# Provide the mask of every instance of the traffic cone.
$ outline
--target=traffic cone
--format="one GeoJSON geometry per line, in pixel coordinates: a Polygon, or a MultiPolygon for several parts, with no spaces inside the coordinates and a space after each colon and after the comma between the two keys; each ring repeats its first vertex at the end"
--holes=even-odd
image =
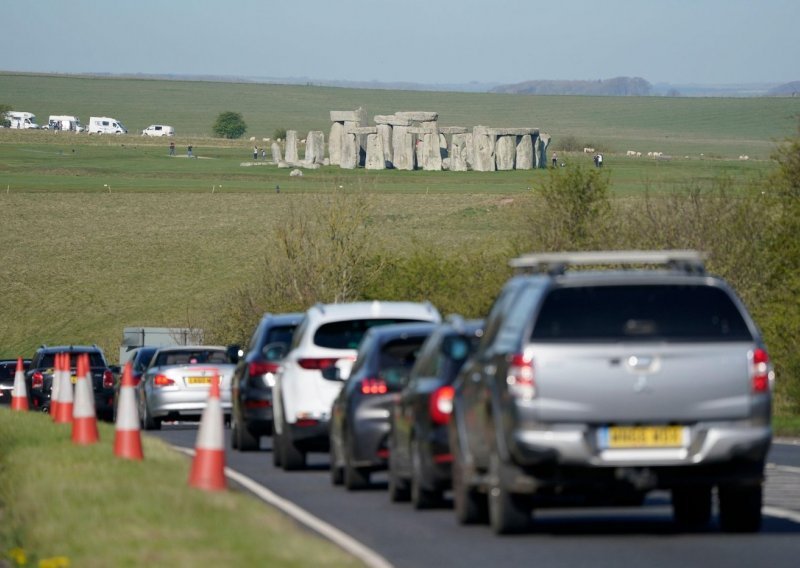
{"type": "Polygon", "coordinates": [[[55,423],[69,423],[72,421],[74,396],[73,391],[73,385],[71,379],[71,363],[69,353],[64,353],[64,357],[62,361],[63,366],[59,382],[58,401],[58,405],[55,417],[55,423]]]}
{"type": "Polygon", "coordinates": [[[203,412],[196,441],[195,452],[189,479],[189,485],[195,488],[212,491],[225,490],[226,486],[224,471],[225,466],[224,439],[223,433],[224,427],[224,417],[220,400],[219,375],[213,375],[208,403],[203,412]]]}
{"type": "Polygon", "coordinates": [[[21,357],[19,357],[17,363],[13,388],[12,392],[11,409],[19,411],[27,411],[29,407],[25,378],[23,361],[21,357]]]}
{"type": "Polygon", "coordinates": [[[49,409],[52,419],[55,423],[58,412],[59,396],[61,376],[63,365],[64,353],[56,353],[54,357],[54,367],[51,384],[51,397],[49,409]]]}
{"type": "Polygon", "coordinates": [[[140,431],[139,417],[137,412],[131,364],[129,360],[125,365],[118,399],[115,426],[114,454],[118,457],[126,459],[143,460],[143,455],[140,431]]]}
{"type": "Polygon", "coordinates": [[[72,432],[72,440],[74,444],[87,445],[98,443],[99,435],[95,410],[93,389],[91,383],[92,379],[87,355],[82,353],[77,362],[77,377],[75,387],[75,399],[73,409],[72,432]]]}

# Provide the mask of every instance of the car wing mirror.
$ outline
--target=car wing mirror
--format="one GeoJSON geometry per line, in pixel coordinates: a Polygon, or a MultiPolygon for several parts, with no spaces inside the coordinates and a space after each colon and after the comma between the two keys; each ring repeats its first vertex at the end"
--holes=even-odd
{"type": "Polygon", "coordinates": [[[243,356],[243,351],[241,347],[237,344],[232,344],[227,347],[226,352],[227,357],[230,362],[234,364],[238,363],[239,359],[243,356]]]}

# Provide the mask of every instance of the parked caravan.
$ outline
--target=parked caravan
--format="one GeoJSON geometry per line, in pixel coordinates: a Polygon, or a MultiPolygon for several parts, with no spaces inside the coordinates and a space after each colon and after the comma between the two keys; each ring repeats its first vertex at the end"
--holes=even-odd
{"type": "Polygon", "coordinates": [[[154,136],[158,137],[165,136],[174,136],[175,132],[174,128],[172,126],[156,124],[155,125],[151,125],[142,131],[142,136],[154,136]]]}
{"type": "Polygon", "coordinates": [[[128,132],[126,127],[117,119],[108,117],[90,117],[88,129],[89,134],[97,133],[98,134],[108,133],[113,134],[122,134],[128,132]]]}
{"type": "Polygon", "coordinates": [[[9,122],[9,128],[16,129],[37,129],[41,127],[36,123],[36,119],[35,115],[29,112],[17,111],[10,111],[6,113],[6,118],[9,122]]]}
{"type": "Polygon", "coordinates": [[[68,115],[50,115],[48,121],[48,125],[44,127],[57,131],[62,131],[83,132],[84,128],[81,124],[79,117],[68,115]]]}

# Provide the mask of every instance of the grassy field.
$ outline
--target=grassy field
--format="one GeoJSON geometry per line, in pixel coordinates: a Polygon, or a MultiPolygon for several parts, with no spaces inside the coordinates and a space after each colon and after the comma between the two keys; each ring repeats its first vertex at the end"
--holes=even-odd
{"type": "Polygon", "coordinates": [[[359,563],[331,544],[316,537],[276,511],[243,494],[233,491],[210,493],[188,487],[190,460],[153,437],[143,436],[144,461],[119,460],[113,456],[114,429],[110,424],[99,423],[101,442],[91,446],[74,446],[70,440],[70,425],[54,424],[47,414],[13,412],[4,407],[0,409],[0,470],[0,566],[24,565],[3,562],[9,555],[18,559],[21,550],[30,566],[37,566],[39,561],[49,561],[51,566],[98,567],[176,566],[353,566],[359,563]]]}

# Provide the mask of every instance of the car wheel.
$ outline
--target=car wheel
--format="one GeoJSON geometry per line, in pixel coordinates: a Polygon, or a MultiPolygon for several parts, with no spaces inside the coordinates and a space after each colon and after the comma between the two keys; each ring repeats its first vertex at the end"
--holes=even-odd
{"type": "Polygon", "coordinates": [[[238,429],[237,424],[238,421],[234,420],[231,427],[230,433],[230,437],[231,445],[232,449],[239,449],[238,429]]]}
{"type": "Polygon", "coordinates": [[[761,529],[762,516],[763,492],[761,484],[753,486],[718,486],[719,510],[719,518],[721,529],[726,532],[744,533],[749,532],[757,532],[761,529]]]}
{"type": "Polygon", "coordinates": [[[525,531],[529,528],[531,521],[531,508],[522,496],[513,494],[503,484],[502,465],[499,457],[495,451],[490,457],[488,508],[489,512],[489,522],[494,533],[500,535],[520,533],[525,531]]]}
{"type": "Polygon", "coordinates": [[[464,460],[458,448],[457,437],[451,428],[450,437],[450,445],[453,451],[452,476],[452,483],[454,510],[458,521],[461,525],[486,523],[488,519],[487,499],[468,483],[462,460],[464,460]]]}
{"type": "Polygon", "coordinates": [[[146,430],[160,430],[162,422],[161,419],[156,418],[152,416],[147,404],[145,400],[143,411],[143,428],[146,430]]]}
{"type": "Polygon", "coordinates": [[[281,437],[276,430],[272,437],[272,446],[271,450],[272,456],[272,462],[274,467],[277,468],[281,467],[281,449],[280,451],[281,437]]]}
{"type": "Polygon", "coordinates": [[[345,487],[349,490],[357,490],[365,488],[370,483],[370,473],[368,470],[354,466],[352,462],[352,454],[347,443],[342,443],[345,455],[343,457],[344,464],[343,481],[345,487]]]}
{"type": "Polygon", "coordinates": [[[246,424],[238,420],[231,420],[232,428],[234,428],[238,431],[238,447],[240,451],[256,451],[260,449],[260,436],[253,435],[247,428],[246,424]]]}
{"type": "Polygon", "coordinates": [[[417,439],[412,440],[411,451],[412,473],[410,488],[410,499],[415,509],[419,510],[432,508],[440,504],[442,500],[442,492],[440,491],[426,489],[424,486],[422,460],[421,450],[417,439]]]}
{"type": "Polygon", "coordinates": [[[409,501],[410,497],[409,487],[407,481],[400,476],[397,470],[396,458],[394,458],[394,448],[389,452],[388,475],[388,489],[390,501],[396,503],[409,501]]]}
{"type": "Polygon", "coordinates": [[[280,442],[279,446],[281,454],[280,458],[282,467],[284,471],[294,471],[304,469],[306,464],[306,454],[297,448],[292,439],[288,424],[284,421],[283,426],[283,432],[280,438],[280,442]]]}
{"type": "Polygon", "coordinates": [[[712,489],[709,485],[708,487],[679,487],[673,488],[671,492],[672,496],[673,517],[676,523],[687,528],[699,528],[708,525],[711,517],[712,509],[712,489]]]}
{"type": "Polygon", "coordinates": [[[339,486],[343,484],[343,468],[339,465],[339,460],[335,444],[333,438],[332,434],[329,442],[330,448],[330,478],[332,485],[339,486]]]}

